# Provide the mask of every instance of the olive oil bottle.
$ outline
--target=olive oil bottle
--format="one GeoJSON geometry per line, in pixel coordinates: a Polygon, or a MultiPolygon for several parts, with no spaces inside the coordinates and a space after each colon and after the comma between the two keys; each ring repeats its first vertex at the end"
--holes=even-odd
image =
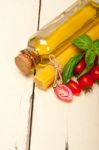
{"type": "Polygon", "coordinates": [[[39,66],[41,67],[46,65],[49,61],[49,55],[52,54],[56,57],[58,56],[70,46],[72,42],[72,40],[81,34],[85,33],[91,28],[98,23],[99,23],[99,0],[92,0],[94,1],[88,0],[77,0],[71,7],[66,10],[52,21],[41,29],[30,38],[27,44],[27,48],[23,49],[25,50],[20,51],[20,54],[15,58],[15,62],[18,67],[25,75],[30,75],[33,70],[34,67],[39,66]]]}

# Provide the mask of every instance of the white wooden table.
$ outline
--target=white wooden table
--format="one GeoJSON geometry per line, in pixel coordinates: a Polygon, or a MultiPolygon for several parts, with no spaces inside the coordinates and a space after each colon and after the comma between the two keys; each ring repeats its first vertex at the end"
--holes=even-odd
{"type": "MultiPolygon", "coordinates": [[[[39,4],[39,0],[4,0],[0,0],[0,149],[5,150],[26,150],[26,143],[28,120],[28,113],[30,104],[29,99],[31,95],[32,91],[32,87],[33,83],[32,78],[27,78],[22,75],[15,65],[14,58],[18,53],[22,49],[26,47],[27,41],[31,35],[37,30],[37,25],[39,4]]],[[[46,92],[41,91],[36,88],[35,91],[34,112],[33,121],[32,135],[31,144],[31,150],[65,150],[65,143],[68,135],[69,150],[99,150],[99,87],[95,85],[92,93],[86,95],[82,93],[82,97],[74,97],[74,101],[70,104],[59,101],[55,96],[52,89],[50,89],[46,92]]],[[[40,27],[47,23],[73,3],[76,0],[42,0],[41,11],[40,27]]]]}

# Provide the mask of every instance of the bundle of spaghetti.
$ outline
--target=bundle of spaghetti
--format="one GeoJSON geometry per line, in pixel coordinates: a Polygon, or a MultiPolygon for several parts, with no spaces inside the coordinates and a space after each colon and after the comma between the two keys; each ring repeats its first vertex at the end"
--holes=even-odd
{"type": "MultiPolygon", "coordinates": [[[[53,83],[55,76],[55,67],[53,65],[49,64],[45,67],[45,68],[37,72],[37,73],[34,77],[34,81],[37,87],[43,90],[45,90],[53,83]]],[[[63,68],[65,64],[69,61],[70,58],[74,56],[80,52],[82,51],[80,50],[73,45],[71,45],[71,46],[64,50],[64,52],[59,55],[56,59],[57,63],[62,67],[60,68],[63,68]]],[[[86,32],[86,34],[90,36],[93,40],[99,39],[99,23],[95,24],[97,25],[94,25],[91,29],[86,32]]]]}

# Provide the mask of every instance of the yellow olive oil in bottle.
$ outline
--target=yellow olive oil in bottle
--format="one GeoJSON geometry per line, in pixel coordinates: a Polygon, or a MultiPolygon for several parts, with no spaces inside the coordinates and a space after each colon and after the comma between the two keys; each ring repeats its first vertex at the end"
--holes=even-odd
{"type": "Polygon", "coordinates": [[[99,23],[99,0],[78,0],[78,1],[74,3],[71,7],[66,10],[52,21],[41,29],[29,39],[27,46],[27,48],[19,52],[21,53],[15,58],[15,62],[19,69],[26,75],[32,74],[31,73],[34,67],[38,66],[38,65],[42,67],[43,66],[47,64],[49,60],[49,55],[52,54],[56,57],[64,51],[66,51],[66,48],[72,44],[72,40],[78,36],[84,33],[85,33],[91,28],[98,23],[99,23]]]}

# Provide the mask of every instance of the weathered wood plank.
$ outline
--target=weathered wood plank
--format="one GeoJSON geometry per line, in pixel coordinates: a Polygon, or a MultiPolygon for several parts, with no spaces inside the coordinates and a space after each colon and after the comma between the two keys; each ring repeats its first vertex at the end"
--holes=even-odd
{"type": "MultiPolygon", "coordinates": [[[[35,93],[35,99],[34,118],[34,122],[32,134],[32,142],[31,149],[40,150],[38,149],[47,150],[61,150],[59,149],[63,150],[65,149],[65,145],[67,133],[67,127],[68,109],[68,104],[63,103],[56,98],[55,96],[52,88],[45,92],[41,91],[40,90],[36,88],[35,93]]],[[[40,27],[41,27],[53,19],[59,14],[67,8],[73,1],[68,2],[63,0],[62,1],[58,0],[52,1],[54,0],[47,1],[49,0],[42,0],[41,15],[40,27]]]]}
{"type": "Polygon", "coordinates": [[[92,149],[98,150],[99,148],[99,86],[97,86],[95,85],[92,92],[90,93],[84,94],[83,92],[81,96],[77,98],[77,97],[74,98],[74,102],[70,105],[69,114],[69,140],[70,150],[94,150],[92,149]]]}
{"type": "Polygon", "coordinates": [[[14,61],[14,57],[18,54],[19,50],[20,50],[26,47],[28,38],[29,38],[32,33],[36,32],[37,28],[38,3],[38,0],[29,0],[31,1],[25,0],[8,0],[10,1],[3,0],[5,1],[0,1],[0,80],[0,112],[0,148],[4,150],[11,149],[9,150],[14,150],[16,145],[18,148],[18,150],[24,150],[25,148],[26,137],[27,131],[27,124],[29,104],[29,98],[32,92],[32,80],[23,76],[19,71],[15,65],[14,61]]]}
{"type": "MultiPolygon", "coordinates": [[[[49,91],[44,92],[40,91],[41,90],[36,89],[35,98],[36,99],[35,104],[34,126],[34,129],[32,135],[32,145],[31,147],[37,150],[41,149],[46,150],[56,150],[54,149],[61,150],[59,149],[64,150],[65,148],[65,143],[68,135],[69,150],[80,150],[84,149],[87,150],[94,149],[98,150],[99,144],[98,145],[99,141],[98,142],[99,136],[99,127],[98,129],[99,121],[98,117],[99,111],[99,104],[98,106],[99,95],[98,93],[99,87],[94,86],[94,90],[91,94],[85,95],[82,93],[81,97],[74,97],[74,102],[70,104],[66,104],[59,101],[57,99],[54,94],[52,89],[47,90],[49,91]]],[[[42,1],[41,21],[40,23],[41,27],[47,23],[60,13],[74,1],[62,1],[58,0],[54,1],[50,1],[44,0],[46,1],[42,1]]]]}

